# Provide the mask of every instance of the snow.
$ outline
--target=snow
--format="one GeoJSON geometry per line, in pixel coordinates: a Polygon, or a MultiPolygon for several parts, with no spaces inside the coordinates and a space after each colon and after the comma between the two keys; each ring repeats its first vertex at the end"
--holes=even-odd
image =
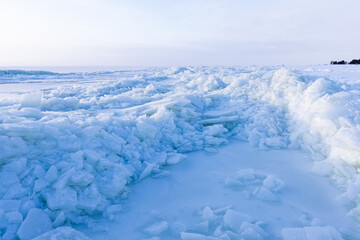
{"type": "MultiPolygon", "coordinates": [[[[219,148],[217,154],[202,152],[188,154],[188,158],[177,165],[167,167],[172,174],[161,177],[149,177],[132,187],[132,192],[123,203],[123,209],[111,224],[100,221],[95,224],[105,226],[106,230],[93,231],[85,230],[86,234],[96,239],[144,239],[155,236],[144,231],[147,227],[160,222],[166,222],[169,227],[157,236],[161,239],[173,239],[197,237],[201,239],[263,239],[281,239],[281,229],[292,228],[319,227],[332,226],[339,232],[346,233],[350,230],[350,221],[346,216],[346,209],[335,199],[340,192],[333,187],[328,179],[310,173],[311,161],[298,151],[269,150],[260,152],[244,143],[240,143],[235,141],[224,147],[219,148]],[[268,176],[273,179],[281,179],[288,184],[276,192],[277,198],[276,202],[258,198],[253,192],[259,187],[268,176]],[[252,184],[236,188],[230,188],[225,185],[225,179],[229,176],[251,176],[252,184]],[[283,168],[273,168],[274,164],[283,168]]],[[[78,230],[84,231],[82,227],[78,230]]]]}
{"type": "MultiPolygon", "coordinates": [[[[245,141],[259,150],[283,150],[300,149],[314,160],[313,171],[331,179],[340,192],[338,205],[346,208],[353,225],[360,224],[360,175],[358,170],[360,154],[359,146],[360,138],[359,116],[360,102],[360,70],[354,66],[324,66],[298,67],[220,67],[154,68],[139,70],[85,73],[56,73],[40,71],[0,71],[0,206],[4,216],[0,231],[2,238],[13,239],[17,234],[24,239],[36,237],[44,232],[46,236],[83,236],[71,230],[62,230],[63,226],[78,228],[91,228],[98,218],[112,220],[122,214],[122,205],[128,200],[135,183],[141,184],[151,177],[163,179],[170,174],[167,170],[189,161],[188,153],[204,150],[210,153],[217,152],[220,146],[228,144],[234,139],[245,141]],[[58,227],[58,231],[43,227],[41,233],[28,230],[30,212],[43,211],[38,221],[45,221],[45,214],[53,227],[58,227]]],[[[258,171],[258,166],[242,167],[223,175],[222,188],[264,202],[268,205],[284,204],[283,194],[289,189],[297,189],[290,185],[288,175],[280,176],[273,171],[265,173],[258,171]]],[[[231,221],[226,223],[233,233],[218,232],[218,236],[210,236],[202,232],[189,232],[180,227],[188,223],[178,223],[182,239],[219,238],[225,234],[230,238],[235,233],[249,239],[266,238],[267,230],[257,223],[258,219],[243,219],[235,221],[241,230],[232,225],[231,221]]],[[[153,235],[161,235],[172,229],[172,224],[162,218],[148,225],[153,235]]],[[[219,215],[208,203],[199,209],[208,207],[198,229],[211,229],[214,225],[211,215],[219,215]]],[[[292,231],[322,237],[321,229],[284,225],[284,235],[292,231]]],[[[238,209],[227,208],[217,218],[235,219],[243,213],[238,209]]],[[[335,231],[344,236],[360,236],[359,232],[335,226],[335,231]]],[[[286,168],[290,165],[275,165],[273,159],[273,168],[286,168]]],[[[297,181],[306,181],[299,177],[297,181]]]]}
{"type": "Polygon", "coordinates": [[[281,231],[282,236],[284,240],[341,240],[342,238],[338,232],[334,228],[329,226],[324,226],[326,227],[316,227],[294,228],[286,228],[281,231]]]}

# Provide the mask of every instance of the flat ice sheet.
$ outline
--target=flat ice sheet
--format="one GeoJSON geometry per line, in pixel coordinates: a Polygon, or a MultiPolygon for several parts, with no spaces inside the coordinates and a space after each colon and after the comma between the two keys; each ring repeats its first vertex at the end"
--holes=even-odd
{"type": "MultiPolygon", "coordinates": [[[[247,144],[235,141],[229,145],[220,148],[218,153],[199,152],[190,154],[187,159],[175,166],[168,167],[169,174],[162,177],[154,177],[145,179],[132,187],[132,192],[123,204],[123,208],[117,216],[116,221],[110,225],[101,222],[93,227],[100,229],[104,227],[108,232],[84,232],[96,239],[143,239],[158,236],[162,239],[177,239],[181,238],[181,232],[198,234],[208,237],[216,237],[215,229],[220,228],[223,233],[229,231],[235,234],[242,235],[227,222],[226,211],[233,210],[250,216],[249,223],[258,225],[265,233],[265,239],[275,239],[281,237],[281,230],[285,228],[299,228],[319,226],[333,226],[345,235],[349,230],[350,225],[346,216],[346,210],[336,201],[339,192],[328,179],[320,177],[310,172],[312,164],[308,158],[300,151],[286,151],[282,150],[258,151],[247,144]],[[266,184],[265,178],[272,176],[284,183],[279,189],[271,188],[271,184],[266,184]],[[166,222],[167,226],[162,232],[149,232],[148,228],[157,224],[166,222]],[[204,211],[208,206],[218,219],[206,221],[204,217],[204,211]],[[269,197],[259,194],[258,189],[265,186],[271,193],[269,197]]],[[[245,220],[239,223],[235,222],[240,227],[245,220]]]]}

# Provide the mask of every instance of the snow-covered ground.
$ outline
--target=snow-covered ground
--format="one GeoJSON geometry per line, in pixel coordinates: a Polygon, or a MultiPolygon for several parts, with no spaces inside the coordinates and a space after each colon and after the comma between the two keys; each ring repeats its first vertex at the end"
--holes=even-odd
{"type": "Polygon", "coordinates": [[[225,147],[221,147],[218,153],[191,153],[187,159],[175,166],[168,167],[169,174],[160,178],[147,178],[132,187],[132,192],[124,202],[122,211],[111,225],[103,222],[91,231],[84,231],[95,239],[143,239],[158,236],[163,239],[243,239],[281,239],[281,233],[285,237],[286,231],[294,235],[293,231],[320,231],[330,236],[331,226],[346,232],[351,224],[346,217],[346,211],[336,199],[340,192],[330,185],[329,180],[310,173],[311,163],[301,152],[292,150],[285,151],[281,150],[259,151],[253,148],[249,148],[248,144],[235,141],[225,147]]]}
{"type": "Polygon", "coordinates": [[[358,239],[360,218],[360,175],[358,168],[360,161],[360,68],[356,66],[324,66],[298,67],[205,67],[157,68],[124,71],[72,73],[59,73],[39,71],[0,71],[0,232],[3,239],[53,239],[86,239],[84,232],[89,238],[130,239],[154,238],[160,239],[358,239]]]}

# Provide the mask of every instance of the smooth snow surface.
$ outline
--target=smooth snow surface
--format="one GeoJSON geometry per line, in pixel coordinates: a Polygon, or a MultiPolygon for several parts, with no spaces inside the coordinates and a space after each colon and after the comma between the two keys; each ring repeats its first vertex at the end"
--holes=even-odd
{"type": "MultiPolygon", "coordinates": [[[[289,220],[276,224],[264,214],[252,216],[237,207],[222,210],[214,202],[207,205],[188,198],[199,211],[203,211],[203,220],[199,231],[186,231],[195,227],[195,217],[175,225],[182,239],[242,238],[247,239],[265,239],[271,236],[288,239],[295,235],[299,239],[359,238],[360,208],[360,176],[358,168],[360,163],[360,69],[356,66],[310,66],[285,68],[275,67],[205,67],[153,68],[141,70],[83,73],[57,73],[42,71],[0,71],[0,233],[3,239],[53,238],[86,239],[83,234],[74,229],[93,229],[106,227],[105,221],[115,220],[125,214],[124,206],[131,203],[131,190],[136,188],[136,183],[151,178],[167,179],[168,169],[181,170],[181,164],[190,152],[198,151],[215,152],[220,145],[227,144],[233,136],[260,150],[282,149],[285,153],[291,149],[302,149],[314,162],[311,170],[328,178],[340,192],[336,193],[320,180],[310,181],[308,177],[289,178],[293,173],[282,177],[281,172],[288,172],[292,165],[281,164],[276,159],[268,160],[269,168],[261,170],[265,163],[231,169],[218,187],[230,194],[246,193],[241,200],[249,203],[247,210],[251,211],[254,203],[279,206],[279,213],[289,215],[289,219],[305,212],[302,225],[289,220]],[[289,208],[292,197],[305,189],[292,185],[292,181],[313,188],[314,198],[300,194],[296,201],[299,205],[292,209],[289,208]],[[328,209],[330,219],[323,219],[326,211],[315,213],[328,205],[316,203],[324,200],[319,194],[330,197],[328,209]],[[338,212],[345,207],[349,221],[338,212]],[[206,226],[215,232],[205,232],[206,226]],[[39,219],[37,223],[30,219],[39,219]],[[225,228],[232,232],[223,232],[225,228]]],[[[164,215],[140,231],[154,237],[169,234],[174,226],[164,215]]],[[[182,179],[195,176],[182,173],[182,179]]],[[[280,157],[279,161],[286,161],[289,157],[280,157]]],[[[238,162],[256,161],[246,158],[238,162]]],[[[299,171],[308,169],[299,164],[299,171]]],[[[157,190],[143,187],[156,194],[157,190]]],[[[297,158],[300,163],[304,158],[297,158]]]]}
{"type": "MultiPolygon", "coordinates": [[[[330,180],[310,173],[311,161],[298,151],[284,151],[280,150],[261,151],[251,148],[245,143],[234,142],[227,146],[220,148],[218,153],[193,153],[183,162],[176,166],[168,167],[169,174],[159,178],[148,178],[132,187],[132,192],[124,203],[122,212],[113,224],[105,226],[107,231],[95,233],[91,231],[87,234],[95,239],[145,239],[156,236],[164,239],[281,239],[281,234],[286,236],[295,234],[288,228],[295,228],[301,230],[318,228],[326,230],[331,225],[335,233],[328,233],[331,237],[322,239],[341,239],[338,230],[345,232],[350,225],[346,217],[346,211],[335,198],[340,193],[331,186],[330,180]]],[[[320,239],[308,237],[303,239],[320,239]]]]}

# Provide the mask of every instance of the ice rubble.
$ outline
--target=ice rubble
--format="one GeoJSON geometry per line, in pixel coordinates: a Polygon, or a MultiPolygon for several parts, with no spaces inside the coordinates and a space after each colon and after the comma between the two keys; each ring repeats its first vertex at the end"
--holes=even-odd
{"type": "MultiPolygon", "coordinates": [[[[215,210],[210,217],[202,219],[205,221],[198,225],[198,230],[200,226],[204,226],[200,231],[194,232],[189,232],[185,231],[180,233],[180,238],[183,240],[211,240],[209,239],[218,240],[240,239],[253,240],[259,240],[271,238],[266,231],[266,225],[264,222],[254,219],[250,216],[238,211],[232,209],[228,209],[224,211],[226,212],[215,210]]],[[[335,228],[328,226],[318,226],[311,226],[295,228],[285,228],[281,231],[281,235],[284,240],[341,240],[342,238],[339,232],[335,228]]],[[[207,212],[212,211],[211,207],[205,207],[202,212],[207,212]]]]}
{"type": "Polygon", "coordinates": [[[240,190],[243,192],[248,193],[258,199],[266,201],[274,202],[278,201],[277,193],[284,187],[284,182],[272,175],[268,175],[268,176],[260,174],[256,174],[253,169],[244,169],[239,171],[235,177],[229,177],[225,179],[225,186],[231,188],[235,190],[240,190]]]}
{"type": "MultiPolygon", "coordinates": [[[[247,214],[234,210],[231,206],[218,209],[211,209],[210,207],[206,206],[197,214],[201,216],[201,222],[194,226],[187,226],[178,222],[167,222],[164,220],[160,220],[144,230],[144,231],[150,238],[146,239],[160,239],[158,235],[167,230],[168,230],[168,235],[177,237],[174,239],[189,240],[229,240],[233,239],[254,240],[272,239],[275,237],[268,234],[267,231],[268,225],[260,220],[255,219],[247,214]]],[[[334,227],[318,225],[316,221],[312,221],[310,224],[306,224],[295,228],[283,228],[281,231],[281,237],[285,240],[341,240],[343,239],[341,235],[334,227]]]]}
{"type": "MultiPolygon", "coordinates": [[[[83,85],[69,85],[49,90],[21,95],[18,100],[1,100],[0,131],[0,183],[0,232],[3,239],[11,239],[16,235],[21,239],[27,239],[33,232],[24,233],[27,220],[33,211],[42,211],[41,216],[47,216],[46,224],[40,229],[63,235],[80,235],[60,226],[75,224],[92,224],[92,216],[102,215],[109,217],[111,211],[119,206],[121,199],[127,196],[128,185],[152,174],[161,174],[161,166],[177,163],[185,158],[185,153],[202,149],[213,151],[220,145],[228,142],[229,137],[236,136],[262,149],[275,148],[300,147],[311,153],[316,162],[314,169],[320,173],[330,177],[344,190],[343,199],[351,210],[349,214],[360,222],[360,175],[358,171],[360,156],[359,98],[360,92],[357,84],[348,84],[321,78],[315,79],[298,76],[285,69],[258,68],[171,68],[151,69],[123,79],[83,85]]],[[[276,188],[281,186],[281,182],[271,178],[263,181],[270,187],[276,188]]],[[[187,239],[189,235],[184,233],[182,238],[187,239]]],[[[263,195],[260,188],[257,194],[263,195]]]]}

